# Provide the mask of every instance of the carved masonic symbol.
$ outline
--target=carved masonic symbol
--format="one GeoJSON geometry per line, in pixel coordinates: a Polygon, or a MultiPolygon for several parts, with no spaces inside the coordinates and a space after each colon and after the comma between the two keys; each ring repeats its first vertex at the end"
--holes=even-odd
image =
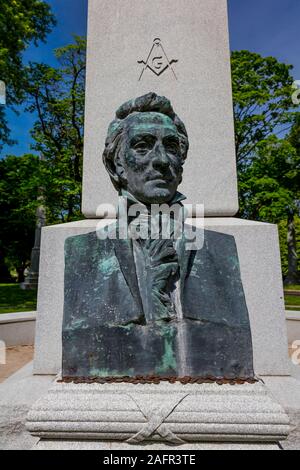
{"type": "Polygon", "coordinates": [[[146,61],[142,60],[137,61],[139,64],[143,64],[143,68],[140,75],[139,80],[140,81],[144,73],[147,68],[151,70],[155,75],[159,76],[163,74],[166,70],[170,68],[176,80],[177,78],[172,65],[173,64],[179,61],[176,59],[169,60],[163,47],[160,38],[155,38],[152,46],[146,61]]]}

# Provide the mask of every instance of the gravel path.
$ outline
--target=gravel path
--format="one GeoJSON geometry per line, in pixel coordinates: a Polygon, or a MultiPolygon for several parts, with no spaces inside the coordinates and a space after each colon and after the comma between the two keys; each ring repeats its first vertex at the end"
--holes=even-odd
{"type": "Polygon", "coordinates": [[[33,345],[27,345],[25,346],[19,346],[11,347],[7,348],[6,353],[6,364],[4,365],[0,364],[0,383],[2,382],[33,359],[34,349],[33,345]]]}

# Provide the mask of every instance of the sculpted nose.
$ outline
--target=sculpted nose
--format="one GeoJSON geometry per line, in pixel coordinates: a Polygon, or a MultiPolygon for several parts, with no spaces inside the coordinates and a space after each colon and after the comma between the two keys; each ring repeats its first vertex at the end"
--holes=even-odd
{"type": "Polygon", "coordinates": [[[154,150],[152,160],[153,167],[158,170],[161,169],[166,169],[169,165],[169,161],[165,150],[163,146],[161,145],[157,145],[154,150]]]}

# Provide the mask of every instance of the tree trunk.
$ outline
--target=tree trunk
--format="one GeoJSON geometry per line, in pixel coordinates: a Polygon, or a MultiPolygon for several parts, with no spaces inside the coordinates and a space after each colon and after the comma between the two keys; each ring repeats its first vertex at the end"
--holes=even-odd
{"type": "Polygon", "coordinates": [[[9,283],[13,282],[13,280],[6,265],[5,266],[4,257],[0,254],[0,283],[9,283]]]}
{"type": "Polygon", "coordinates": [[[68,209],[67,222],[70,222],[72,220],[73,214],[73,199],[74,198],[70,197],[68,203],[68,209]]]}
{"type": "Polygon", "coordinates": [[[18,284],[20,284],[25,281],[24,270],[25,272],[25,266],[19,266],[16,270],[18,274],[18,281],[17,279],[18,284]]]}
{"type": "Polygon", "coordinates": [[[298,268],[297,247],[296,240],[296,236],[294,216],[294,211],[291,210],[288,215],[288,231],[287,235],[288,253],[288,273],[286,278],[284,282],[285,285],[290,285],[299,283],[298,268]]]}

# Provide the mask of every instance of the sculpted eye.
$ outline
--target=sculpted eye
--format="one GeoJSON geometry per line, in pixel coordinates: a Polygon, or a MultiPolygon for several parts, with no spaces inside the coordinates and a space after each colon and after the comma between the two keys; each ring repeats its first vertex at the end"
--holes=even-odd
{"type": "Polygon", "coordinates": [[[180,153],[180,148],[178,143],[176,142],[171,142],[166,145],[166,148],[168,152],[176,155],[180,153]]]}
{"type": "Polygon", "coordinates": [[[176,155],[176,156],[180,154],[180,143],[178,138],[174,136],[167,136],[164,140],[164,146],[166,150],[169,154],[176,155]]]}
{"type": "Polygon", "coordinates": [[[147,153],[149,151],[150,147],[148,143],[143,141],[136,143],[133,147],[136,152],[141,153],[147,153]]]}

